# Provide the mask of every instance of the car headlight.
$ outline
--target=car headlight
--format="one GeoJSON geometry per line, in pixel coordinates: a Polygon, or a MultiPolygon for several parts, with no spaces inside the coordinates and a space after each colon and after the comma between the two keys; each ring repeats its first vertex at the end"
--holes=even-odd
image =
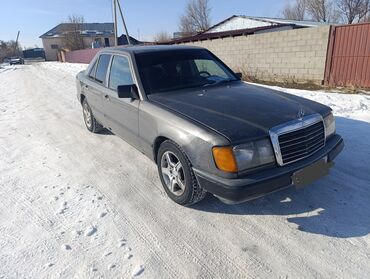
{"type": "Polygon", "coordinates": [[[235,157],[239,171],[249,169],[256,167],[274,162],[275,158],[270,139],[264,139],[255,141],[240,145],[234,147],[233,149],[235,157]]]}
{"type": "Polygon", "coordinates": [[[216,165],[219,169],[228,172],[236,172],[245,170],[253,168],[275,162],[275,158],[271,143],[269,139],[261,139],[263,140],[254,141],[244,144],[233,147],[213,147],[213,153],[216,165]]]}
{"type": "Polygon", "coordinates": [[[328,138],[334,134],[335,134],[336,131],[335,120],[333,115],[332,112],[328,114],[324,119],[325,130],[326,138],[328,138]]]}

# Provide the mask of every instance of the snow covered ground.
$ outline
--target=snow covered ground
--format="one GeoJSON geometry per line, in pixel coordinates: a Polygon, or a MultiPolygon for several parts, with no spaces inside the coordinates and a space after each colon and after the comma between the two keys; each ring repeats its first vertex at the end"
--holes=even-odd
{"type": "Polygon", "coordinates": [[[228,206],[209,196],[205,201],[190,208],[178,206],[167,198],[157,176],[155,164],[111,133],[91,134],[85,129],[80,108],[76,96],[74,76],[87,65],[76,64],[40,63],[39,64],[5,67],[0,70],[0,278],[132,278],[280,278],[368,278],[370,268],[370,96],[282,89],[287,92],[329,104],[334,110],[337,122],[337,131],[344,137],[346,146],[329,176],[301,190],[291,188],[245,204],[228,206]]]}
{"type": "Polygon", "coordinates": [[[9,65],[9,63],[2,63],[4,64],[0,64],[0,73],[6,72],[7,71],[11,71],[15,69],[15,68],[9,65]]]}

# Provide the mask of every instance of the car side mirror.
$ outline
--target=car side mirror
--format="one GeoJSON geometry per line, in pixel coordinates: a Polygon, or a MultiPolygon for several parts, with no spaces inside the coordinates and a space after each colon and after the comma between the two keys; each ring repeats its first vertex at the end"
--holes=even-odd
{"type": "Polygon", "coordinates": [[[238,72],[239,73],[235,73],[238,78],[241,79],[242,79],[242,73],[238,72]]]}
{"type": "Polygon", "coordinates": [[[139,99],[138,89],[136,85],[134,84],[130,85],[121,85],[117,87],[118,98],[124,98],[139,99]]]}

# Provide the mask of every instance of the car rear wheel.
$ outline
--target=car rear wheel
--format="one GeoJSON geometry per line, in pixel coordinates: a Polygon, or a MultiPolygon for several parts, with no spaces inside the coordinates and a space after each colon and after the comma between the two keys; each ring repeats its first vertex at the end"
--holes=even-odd
{"type": "Polygon", "coordinates": [[[205,196],[206,192],[199,186],[192,169],[190,163],[185,154],[178,145],[168,139],[167,141],[163,142],[158,150],[157,163],[159,175],[164,189],[169,197],[178,204],[188,206],[196,203],[202,200],[205,196]]]}
{"type": "Polygon", "coordinates": [[[95,118],[88,103],[86,99],[84,99],[82,104],[84,121],[87,128],[90,132],[96,133],[100,132],[103,128],[103,127],[95,118]]]}

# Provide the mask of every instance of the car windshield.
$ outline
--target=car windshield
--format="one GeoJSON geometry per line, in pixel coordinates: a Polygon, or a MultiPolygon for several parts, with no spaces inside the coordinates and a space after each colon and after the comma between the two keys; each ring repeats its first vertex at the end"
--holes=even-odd
{"type": "Polygon", "coordinates": [[[176,49],[176,50],[141,53],[135,54],[139,72],[145,91],[147,95],[164,92],[180,90],[188,88],[193,88],[218,85],[219,84],[239,80],[232,71],[228,69],[225,65],[206,50],[200,49],[176,49]]]}

